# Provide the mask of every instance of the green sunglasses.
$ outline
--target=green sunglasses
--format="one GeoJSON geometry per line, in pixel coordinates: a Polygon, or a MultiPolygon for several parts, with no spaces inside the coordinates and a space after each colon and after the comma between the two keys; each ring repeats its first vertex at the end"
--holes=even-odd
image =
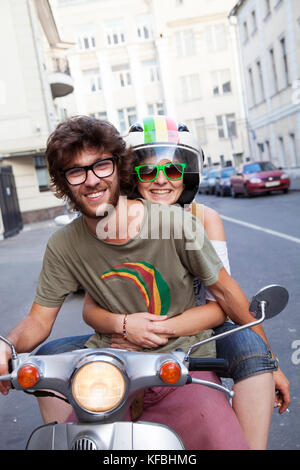
{"type": "Polygon", "coordinates": [[[166,178],[172,181],[179,180],[183,178],[184,171],[186,167],[186,163],[175,162],[177,163],[169,163],[161,165],[146,164],[134,167],[140,181],[143,182],[150,182],[155,181],[158,176],[160,170],[162,170],[166,178]]]}

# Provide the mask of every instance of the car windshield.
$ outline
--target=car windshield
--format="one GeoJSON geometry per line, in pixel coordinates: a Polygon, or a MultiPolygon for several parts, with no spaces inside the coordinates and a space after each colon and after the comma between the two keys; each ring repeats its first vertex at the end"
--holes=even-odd
{"type": "Polygon", "coordinates": [[[254,163],[247,165],[244,166],[244,173],[246,174],[259,172],[272,170],[276,170],[276,168],[273,163],[269,162],[256,162],[258,163],[254,163]]]}
{"type": "Polygon", "coordinates": [[[234,168],[230,168],[222,170],[221,176],[222,178],[226,178],[232,176],[234,173],[234,168]]]}

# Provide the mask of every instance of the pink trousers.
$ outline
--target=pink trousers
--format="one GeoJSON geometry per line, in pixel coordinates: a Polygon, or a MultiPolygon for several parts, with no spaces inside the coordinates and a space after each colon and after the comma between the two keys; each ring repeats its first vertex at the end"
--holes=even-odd
{"type": "MultiPolygon", "coordinates": [[[[183,387],[155,387],[146,389],[144,399],[144,411],[138,420],[160,423],[169,426],[179,434],[188,450],[249,450],[249,446],[246,440],[237,418],[227,398],[224,393],[202,385],[191,384],[183,387]]],[[[192,372],[191,375],[196,378],[220,384],[218,377],[213,372],[192,372]]],[[[131,420],[129,411],[125,420],[131,420]]]]}

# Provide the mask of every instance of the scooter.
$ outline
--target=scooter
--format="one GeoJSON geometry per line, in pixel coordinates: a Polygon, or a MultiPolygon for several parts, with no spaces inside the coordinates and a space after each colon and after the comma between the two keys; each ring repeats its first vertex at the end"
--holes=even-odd
{"type": "Polygon", "coordinates": [[[149,422],[130,422],[122,421],[132,402],[138,393],[149,387],[162,386],[174,387],[187,386],[192,383],[206,386],[227,394],[230,399],[234,396],[234,392],[219,384],[194,378],[188,372],[193,371],[214,371],[221,376],[227,368],[227,361],[222,359],[200,358],[190,357],[193,350],[208,342],[217,340],[263,322],[265,318],[270,318],[281,312],[287,304],[289,295],[286,289],[280,286],[272,285],[260,290],[252,299],[249,309],[255,320],[250,323],[194,344],[186,353],[180,350],[165,354],[143,353],[114,349],[84,349],[56,355],[40,356],[29,354],[17,354],[12,344],[5,338],[0,335],[0,339],[10,346],[12,354],[10,374],[0,376],[0,380],[10,380],[14,389],[30,392],[38,396],[45,395],[58,396],[47,390],[59,392],[72,406],[78,422],[74,423],[50,423],[34,430],[27,443],[27,450],[185,450],[181,437],[167,426],[149,422]]]}

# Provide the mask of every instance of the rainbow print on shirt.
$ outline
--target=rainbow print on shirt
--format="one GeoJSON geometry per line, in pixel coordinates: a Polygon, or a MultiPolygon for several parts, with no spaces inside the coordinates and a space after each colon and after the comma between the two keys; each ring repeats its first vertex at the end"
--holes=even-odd
{"type": "Polygon", "coordinates": [[[151,264],[144,262],[138,262],[134,263],[128,262],[115,266],[110,270],[105,272],[101,277],[102,281],[116,277],[128,279],[134,283],[142,296],[143,296],[148,312],[157,315],[166,315],[169,309],[171,301],[170,289],[167,283],[163,278],[159,271],[156,270],[151,264]]]}

